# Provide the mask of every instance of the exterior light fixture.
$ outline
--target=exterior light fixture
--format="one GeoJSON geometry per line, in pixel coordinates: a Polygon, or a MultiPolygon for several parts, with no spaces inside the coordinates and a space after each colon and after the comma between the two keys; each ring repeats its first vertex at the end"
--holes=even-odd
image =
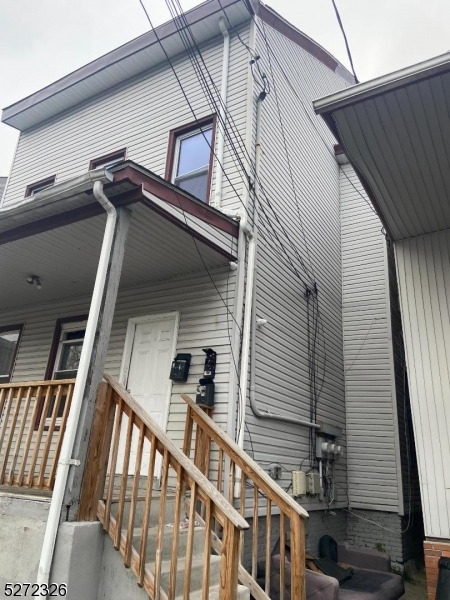
{"type": "Polygon", "coordinates": [[[31,275],[27,277],[27,282],[31,285],[36,284],[37,289],[42,289],[42,285],[39,276],[35,275],[31,275]]]}

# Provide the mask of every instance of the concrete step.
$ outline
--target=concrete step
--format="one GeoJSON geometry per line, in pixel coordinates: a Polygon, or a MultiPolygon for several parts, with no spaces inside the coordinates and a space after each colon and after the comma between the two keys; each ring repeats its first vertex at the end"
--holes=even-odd
{"type": "MultiPolygon", "coordinates": [[[[146,563],[155,560],[158,529],[156,526],[149,529],[148,534],[146,558],[146,563]]],[[[205,540],[205,527],[195,526],[194,533],[193,556],[199,555],[203,555],[205,540]]],[[[172,547],[174,528],[166,525],[163,534],[163,557],[169,559],[172,547]]],[[[184,557],[186,553],[187,542],[188,538],[188,529],[180,529],[178,540],[178,557],[184,557]]],[[[139,551],[141,539],[141,528],[135,528],[133,534],[133,546],[139,551]]],[[[126,530],[123,530],[123,534],[126,535],[126,530]]]]}
{"type": "MultiPolygon", "coordinates": [[[[238,591],[237,596],[238,600],[250,600],[250,590],[244,586],[238,585],[238,591]]],[[[210,587],[209,594],[209,600],[219,600],[220,586],[214,586],[210,587]]],[[[190,600],[202,600],[202,590],[198,590],[190,594],[190,600]]],[[[181,595],[176,597],[176,600],[180,600],[184,597],[181,595]]]]}
{"type": "MultiPolygon", "coordinates": [[[[159,494],[152,499],[150,510],[150,516],[149,527],[153,527],[158,523],[159,517],[160,498],[159,494]]],[[[165,506],[165,524],[173,522],[175,500],[175,496],[167,496],[164,498],[165,506]]],[[[134,529],[142,526],[145,507],[145,499],[137,499],[134,525],[134,529]]],[[[129,499],[125,501],[122,525],[123,529],[128,525],[128,521],[130,510],[131,502],[129,499]]],[[[118,507],[118,500],[114,499],[111,506],[112,515],[116,518],[118,507]]],[[[180,518],[184,519],[184,514],[182,514],[180,518]]]]}
{"type": "MultiPolygon", "coordinates": [[[[190,594],[202,589],[202,581],[204,565],[203,555],[192,557],[191,577],[190,594]]],[[[210,555],[210,587],[218,587],[220,580],[220,564],[221,560],[220,556],[210,555]]],[[[179,558],[177,562],[177,571],[175,593],[176,597],[183,595],[184,588],[185,562],[185,558],[179,558]]],[[[162,562],[161,569],[161,587],[166,591],[169,589],[171,561],[167,560],[162,562]]],[[[155,561],[146,564],[146,569],[153,574],[155,573],[155,561]]]]}

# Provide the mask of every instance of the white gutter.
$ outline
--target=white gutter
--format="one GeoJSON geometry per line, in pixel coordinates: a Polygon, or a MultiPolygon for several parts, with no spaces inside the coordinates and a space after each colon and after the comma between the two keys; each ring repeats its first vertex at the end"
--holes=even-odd
{"type": "Polygon", "coordinates": [[[223,167],[225,140],[225,133],[227,106],[228,81],[229,69],[230,47],[230,36],[225,24],[225,20],[222,16],[219,20],[219,26],[224,37],[221,89],[220,117],[219,122],[217,138],[216,163],[216,176],[214,200],[212,204],[215,208],[220,209],[222,200],[223,184],[223,167]]]}
{"type": "Polygon", "coordinates": [[[314,110],[318,114],[343,107],[347,104],[362,100],[378,94],[398,88],[420,80],[426,77],[437,75],[442,72],[450,70],[450,52],[449,52],[420,63],[413,65],[366,82],[355,85],[320,99],[315,100],[313,103],[314,110]]]}
{"type": "Polygon", "coordinates": [[[52,496],[40,560],[37,578],[37,584],[48,584],[60,518],[63,499],[71,465],[77,466],[80,462],[71,456],[79,421],[92,351],[95,339],[108,268],[115,231],[117,215],[115,209],[103,192],[103,185],[102,181],[95,181],[93,188],[94,196],[107,213],[107,218],[97,272],[80,360],[73,395],[57,469],[55,484],[52,496]]]}

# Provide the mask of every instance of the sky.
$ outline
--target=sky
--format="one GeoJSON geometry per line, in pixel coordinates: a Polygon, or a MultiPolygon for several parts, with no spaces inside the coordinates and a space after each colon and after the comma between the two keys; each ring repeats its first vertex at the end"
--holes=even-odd
{"type": "MultiPolygon", "coordinates": [[[[8,106],[111,50],[148,31],[148,24],[138,0],[78,0],[74,2],[66,0],[16,0],[12,2],[0,1],[0,109],[8,106]]],[[[444,0],[337,0],[352,53],[356,73],[360,81],[366,81],[383,74],[414,64],[450,50],[450,2],[444,0]]],[[[265,0],[267,4],[302,31],[322,45],[347,67],[348,63],[343,38],[337,23],[331,0],[265,0]]],[[[13,158],[19,132],[0,123],[0,176],[8,175],[13,158]]],[[[143,0],[156,26],[170,19],[164,0],[143,0]]],[[[184,11],[201,3],[197,0],[180,0],[184,11]]]]}

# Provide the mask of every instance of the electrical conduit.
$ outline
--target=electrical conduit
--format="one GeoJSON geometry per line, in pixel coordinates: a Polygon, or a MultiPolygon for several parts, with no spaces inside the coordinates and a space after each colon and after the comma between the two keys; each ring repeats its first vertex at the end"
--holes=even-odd
{"type": "Polygon", "coordinates": [[[90,361],[96,333],[114,236],[117,216],[115,209],[103,192],[103,182],[95,181],[93,188],[94,196],[107,213],[107,219],[94,287],[80,360],[73,395],[57,469],[56,479],[51,501],[40,560],[37,578],[37,584],[48,584],[60,518],[62,504],[69,473],[70,465],[77,465],[77,461],[72,456],[73,447],[78,427],[90,361]]]}

